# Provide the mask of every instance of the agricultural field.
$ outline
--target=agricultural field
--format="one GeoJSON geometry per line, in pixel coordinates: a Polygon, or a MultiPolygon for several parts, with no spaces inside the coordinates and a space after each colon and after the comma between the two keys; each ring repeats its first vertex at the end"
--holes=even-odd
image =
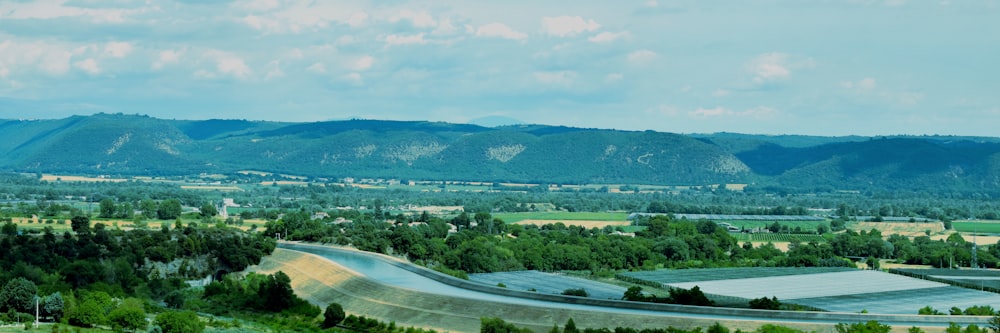
{"type": "Polygon", "coordinates": [[[740,233],[738,234],[733,234],[734,238],[742,242],[765,243],[769,242],[774,243],[789,243],[795,241],[806,243],[812,242],[823,243],[827,241],[823,236],[812,234],[793,234],[771,233],[740,233]]]}
{"type": "Polygon", "coordinates": [[[896,269],[899,271],[919,277],[926,277],[963,283],[974,287],[1000,289],[1000,270],[986,269],[896,269]]]}
{"type": "Polygon", "coordinates": [[[910,237],[925,236],[928,230],[932,235],[945,232],[943,224],[939,222],[923,222],[919,223],[901,222],[853,222],[847,224],[847,228],[857,232],[864,231],[869,231],[873,229],[880,231],[885,236],[896,234],[910,237]]]}
{"type": "Polygon", "coordinates": [[[526,220],[547,220],[553,223],[557,222],[578,221],[606,221],[627,222],[628,213],[622,212],[565,212],[559,211],[557,212],[535,212],[513,213],[497,213],[493,214],[493,218],[498,218],[508,223],[515,223],[526,220]]]}
{"type": "Polygon", "coordinates": [[[952,226],[955,231],[962,232],[994,234],[1000,234],[1000,222],[994,221],[990,221],[988,222],[952,222],[952,226]]]}
{"type": "Polygon", "coordinates": [[[574,277],[557,274],[534,271],[518,271],[516,272],[509,272],[474,274],[469,275],[470,280],[493,286],[496,286],[501,283],[509,289],[524,291],[534,291],[549,294],[560,294],[567,289],[584,289],[589,294],[588,298],[603,299],[622,299],[626,288],[610,284],[574,277]]]}
{"type": "Polygon", "coordinates": [[[785,221],[764,221],[742,220],[712,220],[713,222],[720,223],[728,223],[738,228],[750,230],[757,229],[767,229],[772,224],[776,222],[782,226],[786,226],[790,229],[800,228],[802,230],[806,232],[815,231],[820,224],[823,224],[829,226],[828,222],[822,221],[797,221],[793,220],[785,221]]]}
{"type": "Polygon", "coordinates": [[[921,307],[928,306],[945,312],[953,306],[965,308],[975,305],[989,305],[995,308],[1000,307],[1000,295],[981,291],[950,286],[945,284],[881,272],[841,268],[729,268],[725,269],[701,269],[690,272],[665,270],[650,272],[625,273],[624,276],[661,283],[678,288],[690,288],[697,286],[707,294],[720,295],[746,299],[765,297],[775,297],[784,302],[808,306],[829,311],[846,312],[856,312],[867,311],[873,313],[898,314],[916,314],[921,307]]]}
{"type": "Polygon", "coordinates": [[[748,267],[746,268],[689,269],[673,270],[666,269],[651,271],[627,272],[620,275],[628,278],[662,284],[667,284],[700,281],[708,281],[788,276],[853,271],[857,269],[841,267],[748,267]]]}

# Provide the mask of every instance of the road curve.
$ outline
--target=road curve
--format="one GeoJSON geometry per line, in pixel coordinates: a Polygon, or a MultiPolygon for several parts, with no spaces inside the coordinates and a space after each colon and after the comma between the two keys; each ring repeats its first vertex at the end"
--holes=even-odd
{"type": "Polygon", "coordinates": [[[395,322],[401,325],[433,328],[443,331],[478,331],[479,317],[498,317],[538,331],[546,331],[554,325],[561,325],[572,317],[579,327],[609,327],[625,326],[644,328],[672,326],[685,328],[706,327],[718,321],[733,329],[752,330],[768,322],[810,331],[831,332],[833,324],[875,320],[901,329],[919,325],[929,331],[941,331],[950,321],[965,325],[973,323],[986,328],[989,317],[963,317],[779,311],[700,307],[601,300],[515,291],[456,279],[392,257],[348,249],[318,245],[282,242],[274,254],[266,258],[256,269],[265,273],[281,270],[292,277],[293,288],[316,304],[339,302],[350,312],[395,322]]]}

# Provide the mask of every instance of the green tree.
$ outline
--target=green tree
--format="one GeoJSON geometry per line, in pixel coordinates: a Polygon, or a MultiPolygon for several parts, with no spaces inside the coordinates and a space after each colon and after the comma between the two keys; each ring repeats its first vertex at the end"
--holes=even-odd
{"type": "Polygon", "coordinates": [[[210,203],[204,203],[200,208],[200,215],[203,217],[212,217],[218,215],[218,210],[215,205],[214,205],[210,203]]]}
{"type": "Polygon", "coordinates": [[[347,317],[341,305],[337,303],[330,303],[325,310],[324,315],[323,327],[326,328],[334,327],[343,321],[347,317]]]}
{"type": "Polygon", "coordinates": [[[71,222],[71,227],[74,232],[78,233],[89,233],[90,229],[90,220],[88,217],[79,215],[72,217],[71,222]]]}
{"type": "Polygon", "coordinates": [[[642,294],[642,286],[630,286],[623,295],[623,299],[628,301],[643,302],[648,299],[642,294]]]}
{"type": "Polygon", "coordinates": [[[22,277],[18,277],[8,281],[0,292],[0,312],[6,312],[9,310],[25,313],[33,313],[35,302],[35,298],[37,294],[37,286],[32,282],[22,277]]]}
{"type": "Polygon", "coordinates": [[[993,333],[1000,333],[1000,314],[999,314],[992,316],[989,321],[989,329],[993,331],[993,333]]]}
{"type": "Polygon", "coordinates": [[[143,199],[145,200],[140,201],[140,205],[139,209],[142,211],[142,216],[148,219],[152,219],[157,217],[158,205],[156,201],[148,199],[143,199]]]}
{"type": "Polygon", "coordinates": [[[204,330],[205,325],[193,311],[168,311],[158,314],[155,319],[154,325],[158,326],[163,333],[200,333],[204,330]]]}
{"type": "Polygon", "coordinates": [[[564,333],[579,333],[579,331],[575,323],[572,318],[569,318],[566,323],[563,330],[564,333]]]}
{"type": "Polygon", "coordinates": [[[50,317],[57,322],[60,321],[63,316],[64,312],[65,302],[60,292],[56,292],[45,297],[40,307],[41,313],[43,316],[50,317]]]}
{"type": "Polygon", "coordinates": [[[887,333],[891,331],[891,326],[885,325],[873,320],[863,323],[856,323],[850,324],[840,323],[835,326],[836,331],[839,333],[887,333]]]}
{"type": "Polygon", "coordinates": [[[142,301],[134,298],[128,298],[108,314],[108,321],[115,331],[130,331],[134,332],[140,330],[145,329],[147,325],[146,318],[146,313],[142,301]]]}
{"type": "Polygon", "coordinates": [[[159,204],[156,212],[158,219],[165,220],[176,219],[181,216],[182,212],[182,206],[180,201],[176,199],[169,199],[164,201],[159,204]]]}
{"type": "Polygon", "coordinates": [[[749,304],[750,308],[754,309],[775,310],[780,310],[782,303],[775,297],[770,298],[764,297],[755,299],[751,300],[750,299],[749,304]]]}
{"type": "Polygon", "coordinates": [[[116,215],[116,207],[117,209],[115,202],[109,198],[105,198],[100,201],[99,206],[99,217],[104,218],[114,218],[116,215]]]}
{"type": "Polygon", "coordinates": [[[84,327],[91,327],[105,323],[105,308],[95,299],[91,298],[84,300],[72,309],[67,315],[68,322],[72,325],[84,327]]]}

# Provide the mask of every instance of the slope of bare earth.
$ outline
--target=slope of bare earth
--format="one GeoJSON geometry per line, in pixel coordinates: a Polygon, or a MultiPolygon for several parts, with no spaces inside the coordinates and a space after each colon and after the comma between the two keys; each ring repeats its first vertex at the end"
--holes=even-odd
{"type": "MultiPolygon", "coordinates": [[[[579,327],[606,328],[624,327],[647,328],[672,326],[682,328],[708,327],[717,320],[681,317],[615,313],[570,309],[560,309],[521,305],[515,305],[432,294],[380,284],[333,262],[315,255],[277,248],[272,255],[264,258],[261,263],[247,270],[267,274],[281,270],[290,276],[296,294],[322,307],[331,302],[340,303],[348,313],[394,322],[398,325],[419,327],[451,332],[478,332],[481,317],[498,317],[514,324],[540,332],[548,331],[554,325],[563,325],[571,317],[579,327]]],[[[785,322],[780,325],[818,332],[834,332],[834,327],[827,325],[785,322]]],[[[720,322],[731,329],[753,330],[767,322],[732,320],[720,322]]],[[[894,327],[894,331],[905,332],[906,327],[894,327]]],[[[927,331],[941,331],[935,327],[927,331]]]]}

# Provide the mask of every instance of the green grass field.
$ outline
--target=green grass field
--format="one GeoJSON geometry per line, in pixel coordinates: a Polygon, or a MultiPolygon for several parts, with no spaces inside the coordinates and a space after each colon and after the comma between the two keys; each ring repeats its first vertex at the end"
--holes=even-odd
{"type": "Polygon", "coordinates": [[[498,218],[508,223],[514,223],[526,220],[542,220],[565,221],[585,220],[598,221],[626,221],[629,213],[619,212],[526,212],[524,213],[497,213],[493,214],[493,218],[498,218]]]}
{"type": "Polygon", "coordinates": [[[994,222],[952,222],[952,228],[957,231],[962,232],[991,233],[996,234],[1000,234],[1000,222],[994,222]]]}

